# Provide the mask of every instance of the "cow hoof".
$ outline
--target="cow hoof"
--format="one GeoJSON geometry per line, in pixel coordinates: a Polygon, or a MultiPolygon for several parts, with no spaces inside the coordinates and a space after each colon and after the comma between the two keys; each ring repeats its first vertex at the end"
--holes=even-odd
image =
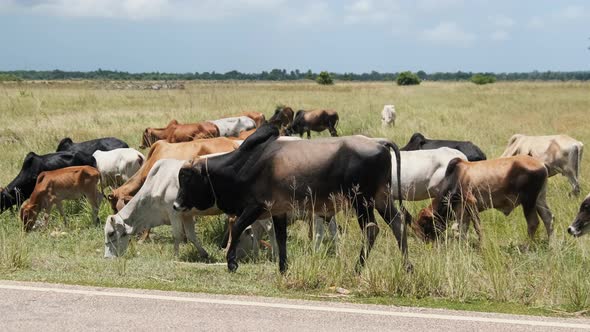
{"type": "Polygon", "coordinates": [[[228,268],[229,272],[236,272],[236,271],[238,268],[238,264],[235,262],[228,262],[228,268]]]}
{"type": "Polygon", "coordinates": [[[403,265],[405,265],[405,269],[407,273],[413,273],[414,269],[412,263],[408,262],[407,262],[403,265]]]}

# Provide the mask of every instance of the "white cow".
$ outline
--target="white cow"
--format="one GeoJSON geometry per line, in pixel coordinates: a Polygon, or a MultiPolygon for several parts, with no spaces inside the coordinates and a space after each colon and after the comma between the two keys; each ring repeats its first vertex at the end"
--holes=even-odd
{"type": "Polygon", "coordinates": [[[98,151],[94,152],[93,156],[96,160],[97,168],[101,175],[101,181],[103,187],[109,186],[115,188],[125,182],[137,172],[145,160],[145,156],[140,152],[132,148],[119,148],[109,151],[98,151]]]}
{"type": "MultiPolygon", "coordinates": [[[[183,160],[163,159],[156,162],[150,171],[143,186],[125,207],[115,215],[108,215],[104,229],[105,235],[105,259],[121,255],[125,252],[131,236],[139,233],[145,229],[167,224],[172,225],[172,233],[174,240],[174,253],[178,255],[179,246],[183,234],[198,249],[200,257],[209,257],[196,235],[194,217],[198,215],[217,215],[223,213],[215,207],[205,211],[194,211],[178,212],[173,209],[173,204],[176,198],[179,186],[178,175],[180,168],[187,162],[183,160]]],[[[244,232],[240,240],[245,246],[244,250],[248,250],[248,243],[253,241],[249,233],[244,232]]],[[[212,155],[202,156],[201,158],[224,154],[220,153],[212,155]]]]}
{"type": "Polygon", "coordinates": [[[210,122],[216,125],[219,131],[219,136],[224,137],[237,137],[243,131],[244,131],[256,128],[256,124],[254,120],[248,117],[244,116],[237,117],[224,118],[216,120],[209,120],[206,122],[210,122]]]}
{"type": "Polygon", "coordinates": [[[395,125],[396,115],[395,105],[384,105],[383,109],[381,113],[382,119],[382,127],[390,127],[395,125]]]}
{"type": "Polygon", "coordinates": [[[545,164],[548,169],[550,177],[559,173],[565,176],[569,181],[572,186],[572,193],[579,196],[580,190],[579,179],[580,167],[583,151],[583,143],[565,135],[535,136],[528,136],[520,134],[515,134],[510,139],[507,147],[501,157],[506,157],[518,155],[529,155],[545,164]]]}

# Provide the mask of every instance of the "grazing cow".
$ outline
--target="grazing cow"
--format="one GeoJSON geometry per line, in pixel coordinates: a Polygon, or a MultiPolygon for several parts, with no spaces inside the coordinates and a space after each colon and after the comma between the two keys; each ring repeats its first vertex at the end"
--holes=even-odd
{"type": "Polygon", "coordinates": [[[436,149],[442,147],[447,147],[461,151],[467,157],[469,161],[474,161],[487,160],[486,156],[481,149],[471,142],[469,141],[440,140],[438,140],[425,138],[421,133],[414,133],[406,146],[399,150],[403,151],[426,150],[431,149],[436,149]]]}
{"type": "Polygon", "coordinates": [[[396,113],[395,106],[393,105],[384,105],[383,109],[381,113],[382,121],[382,127],[387,128],[385,127],[390,127],[395,126],[396,117],[396,113]]]}
{"type": "Polygon", "coordinates": [[[567,230],[569,234],[575,237],[579,237],[589,232],[590,230],[590,193],[582,202],[579,209],[578,213],[573,222],[568,228],[567,230]]]}
{"type": "Polygon", "coordinates": [[[188,142],[172,144],[163,141],[159,141],[154,144],[147,155],[147,159],[138,172],[137,172],[126,182],[118,188],[113,190],[107,197],[114,212],[121,210],[126,203],[139,191],[152,167],[158,160],[167,158],[185,160],[193,159],[199,156],[213,153],[226,152],[234,150],[239,146],[238,142],[222,137],[217,138],[203,139],[188,142]]]}
{"type": "Polygon", "coordinates": [[[203,122],[188,124],[180,124],[177,120],[173,120],[164,128],[146,128],[142,136],[142,141],[140,148],[150,147],[155,142],[161,140],[165,140],[170,143],[186,142],[201,139],[219,137],[219,131],[216,125],[210,122],[203,122]]]}
{"type": "Polygon", "coordinates": [[[24,203],[20,211],[20,217],[24,224],[24,227],[27,232],[32,230],[35,223],[40,212],[45,211],[47,218],[53,206],[57,206],[59,212],[62,217],[65,225],[67,223],[61,202],[65,200],[73,200],[83,197],[87,198],[92,208],[92,216],[98,226],[99,222],[98,217],[98,212],[102,195],[97,188],[98,183],[100,179],[100,173],[96,168],[89,166],[73,166],[51,171],[46,171],[39,174],[32,194],[29,200],[24,203]]]}
{"type": "Polygon", "coordinates": [[[144,155],[140,152],[132,148],[121,148],[108,151],[97,151],[92,155],[96,160],[97,168],[101,175],[101,183],[103,187],[109,186],[115,188],[128,180],[138,171],[145,161],[144,155]]]}
{"type": "Polygon", "coordinates": [[[538,136],[528,136],[517,134],[511,137],[507,147],[501,157],[507,157],[521,154],[531,156],[543,162],[548,168],[550,177],[559,173],[565,176],[569,181],[572,186],[572,194],[579,195],[580,191],[579,179],[580,167],[583,151],[583,143],[576,140],[566,135],[538,136]]]}
{"type": "Polygon", "coordinates": [[[91,140],[77,143],[74,143],[71,138],[67,137],[62,139],[58,145],[56,152],[66,151],[77,152],[81,151],[86,153],[90,155],[97,151],[108,151],[120,148],[129,148],[128,144],[121,140],[113,137],[108,137],[96,139],[91,140]]]}
{"type": "Polygon", "coordinates": [[[249,117],[245,116],[241,116],[239,117],[234,117],[224,118],[216,120],[210,120],[208,121],[216,126],[218,130],[218,136],[225,137],[238,137],[241,132],[257,128],[256,127],[256,122],[249,117]]]}
{"type": "MultiPolygon", "coordinates": [[[[215,207],[228,214],[240,216],[230,231],[232,235],[227,254],[228,270],[233,271],[237,270],[236,245],[244,229],[258,219],[272,217],[279,250],[279,267],[281,272],[286,272],[286,247],[287,215],[293,211],[313,211],[320,216],[332,216],[340,208],[335,200],[344,200],[354,208],[366,242],[361,251],[357,268],[363,266],[374,243],[378,230],[374,215],[375,207],[392,228],[404,256],[407,257],[407,245],[404,225],[389,193],[391,182],[391,159],[389,147],[399,155],[398,147],[390,141],[386,146],[365,137],[357,136],[314,140],[280,141],[277,127],[269,125],[260,128],[242,144],[238,150],[225,155],[196,161],[182,167],[179,173],[179,192],[173,207],[178,211],[194,210],[205,211],[215,207]]],[[[401,189],[398,185],[398,192],[401,197],[401,189]]]]}
{"type": "Polygon", "coordinates": [[[39,174],[44,171],[54,170],[71,166],[80,166],[84,165],[96,167],[96,159],[90,155],[83,152],[60,152],[43,155],[38,155],[33,152],[29,152],[24,159],[23,164],[19,173],[8,185],[8,186],[0,191],[0,214],[15,205],[20,203],[29,198],[34,188],[39,174]]]}
{"type": "Polygon", "coordinates": [[[312,130],[318,132],[328,129],[332,137],[338,136],[336,129],[339,119],[338,113],[333,110],[312,110],[308,111],[300,110],[296,114],[294,120],[287,128],[285,134],[289,136],[295,133],[302,137],[304,132],[308,133],[306,138],[311,139],[310,131],[312,130]]]}
{"type": "Polygon", "coordinates": [[[294,112],[291,107],[283,106],[278,106],[275,110],[273,115],[268,122],[278,127],[282,132],[293,122],[294,116],[294,112]]]}
{"type": "Polygon", "coordinates": [[[430,208],[423,209],[413,227],[419,237],[425,240],[434,240],[447,226],[447,221],[456,217],[461,233],[465,234],[469,227],[469,222],[473,220],[475,230],[481,241],[479,211],[495,208],[508,216],[517,206],[522,205],[528,228],[528,235],[532,239],[538,227],[539,222],[538,215],[542,219],[549,238],[553,231],[552,221],[553,216],[546,202],[546,185],[548,173],[543,163],[529,156],[516,156],[485,161],[473,162],[466,161],[456,158],[450,161],[439,193],[434,199],[430,208]]]}
{"type": "MultiPolygon", "coordinates": [[[[194,216],[217,215],[223,213],[214,207],[205,211],[188,211],[178,212],[173,209],[173,203],[177,196],[179,185],[178,175],[180,168],[187,162],[183,160],[163,159],[157,161],[151,169],[143,186],[124,208],[116,214],[107,217],[104,230],[105,234],[105,248],[104,257],[109,258],[122,255],[126,250],[131,235],[138,234],[145,230],[162,225],[171,225],[174,242],[174,253],[178,256],[179,244],[184,235],[195,246],[202,258],[207,258],[208,254],[201,244],[195,232],[194,216]]],[[[252,251],[258,251],[252,244],[254,238],[259,238],[260,234],[252,232],[242,234],[241,240],[246,246],[241,250],[246,255],[252,251]]]]}

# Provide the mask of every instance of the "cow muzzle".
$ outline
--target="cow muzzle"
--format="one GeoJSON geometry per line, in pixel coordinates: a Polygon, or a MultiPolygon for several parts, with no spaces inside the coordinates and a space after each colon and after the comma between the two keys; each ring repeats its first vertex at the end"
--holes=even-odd
{"type": "Polygon", "coordinates": [[[567,230],[568,233],[573,236],[576,237],[580,236],[580,234],[581,232],[574,227],[573,226],[569,226],[567,230]]]}
{"type": "Polygon", "coordinates": [[[178,212],[182,212],[187,210],[188,209],[177,202],[175,201],[173,204],[173,209],[178,212]]]}

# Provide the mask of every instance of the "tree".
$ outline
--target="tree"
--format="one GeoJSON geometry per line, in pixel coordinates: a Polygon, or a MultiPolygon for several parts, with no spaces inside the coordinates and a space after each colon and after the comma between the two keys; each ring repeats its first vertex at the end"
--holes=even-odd
{"type": "Polygon", "coordinates": [[[416,85],[420,84],[420,78],[415,74],[410,71],[406,71],[401,73],[397,76],[397,84],[401,86],[412,85],[416,85]]]}
{"type": "Polygon", "coordinates": [[[333,80],[330,74],[326,71],[321,71],[316,80],[318,84],[325,85],[330,85],[334,84],[333,80]]]}
{"type": "Polygon", "coordinates": [[[494,83],[496,80],[495,76],[494,76],[490,74],[476,74],[472,76],[470,80],[474,83],[480,85],[492,83],[494,83]]]}

